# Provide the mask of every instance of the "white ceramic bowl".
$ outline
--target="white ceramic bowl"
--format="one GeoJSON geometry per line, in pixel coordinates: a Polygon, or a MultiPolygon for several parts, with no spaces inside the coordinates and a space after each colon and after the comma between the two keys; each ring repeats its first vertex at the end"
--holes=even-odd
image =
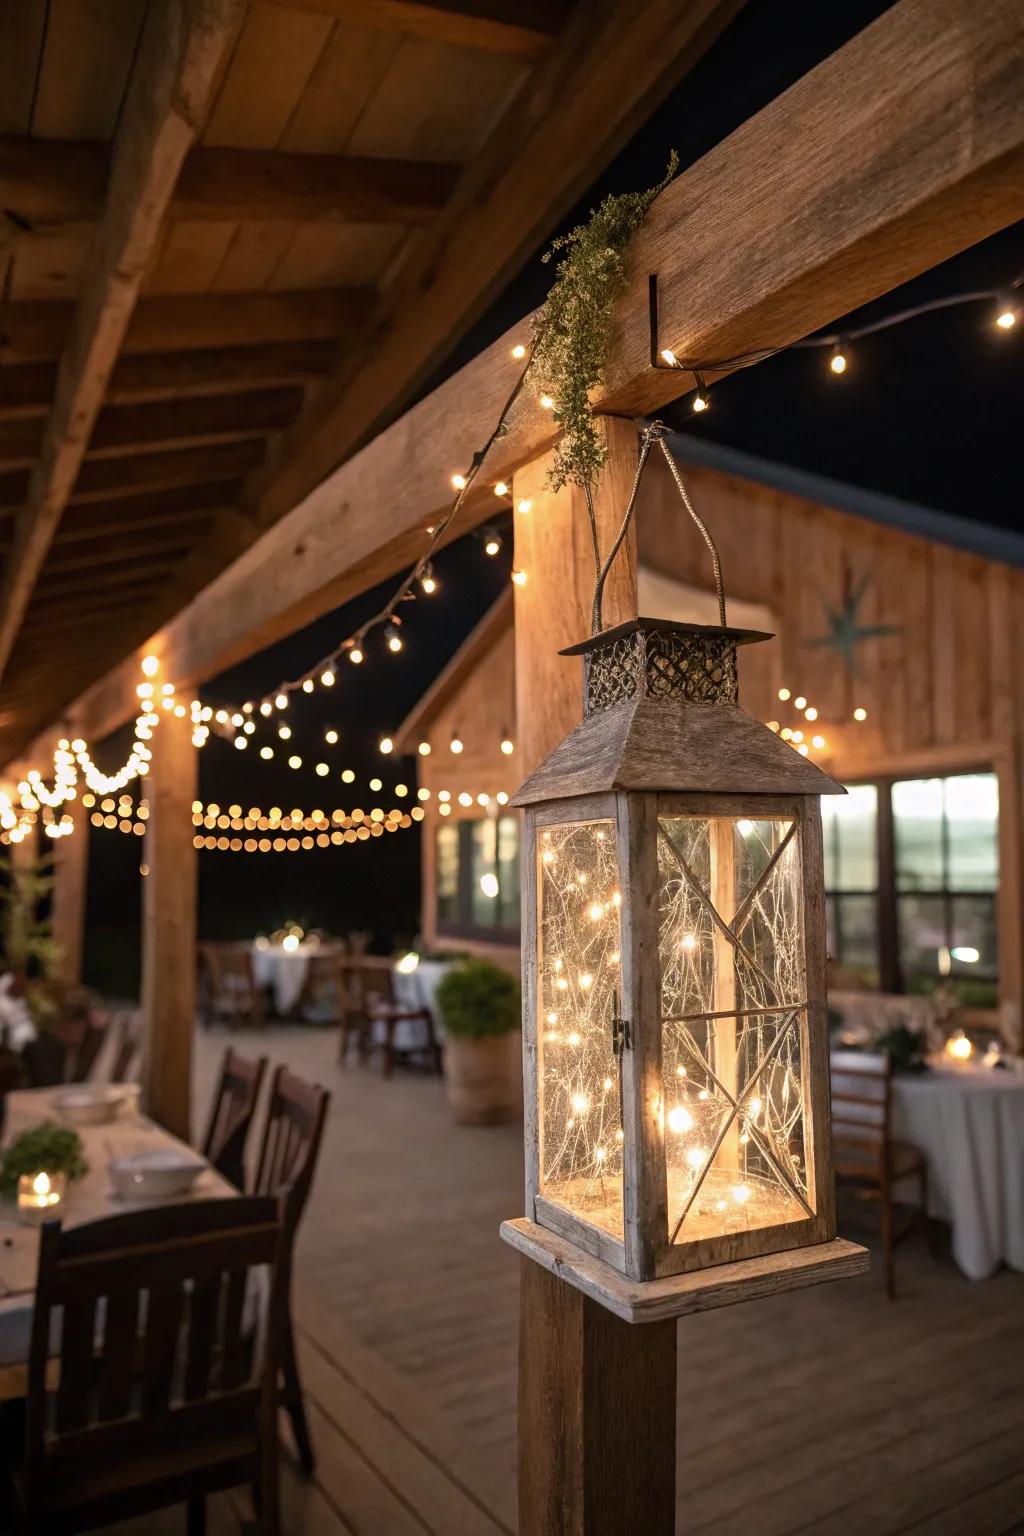
{"type": "Polygon", "coordinates": [[[125,1085],[111,1084],[85,1084],[62,1089],[53,1095],[53,1104],[63,1118],[70,1122],[83,1125],[97,1125],[109,1122],[115,1117],[131,1093],[125,1085]]]}
{"type": "Polygon", "coordinates": [[[129,1199],[154,1200],[166,1199],[189,1192],[207,1165],[203,1160],[185,1151],[179,1152],[172,1149],[157,1149],[111,1159],[107,1166],[115,1193],[129,1199]]]}

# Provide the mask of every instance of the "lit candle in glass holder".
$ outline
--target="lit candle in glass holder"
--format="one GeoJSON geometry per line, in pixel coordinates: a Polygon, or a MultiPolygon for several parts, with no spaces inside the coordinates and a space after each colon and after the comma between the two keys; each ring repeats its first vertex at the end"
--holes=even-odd
{"type": "Polygon", "coordinates": [[[56,1214],[64,1199],[67,1180],[65,1174],[42,1171],[34,1174],[26,1174],[19,1177],[18,1188],[18,1209],[21,1220],[31,1223],[41,1222],[56,1214]]]}
{"type": "Polygon", "coordinates": [[[967,1062],[973,1054],[973,1044],[961,1028],[945,1042],[945,1053],[956,1062],[967,1062]]]}

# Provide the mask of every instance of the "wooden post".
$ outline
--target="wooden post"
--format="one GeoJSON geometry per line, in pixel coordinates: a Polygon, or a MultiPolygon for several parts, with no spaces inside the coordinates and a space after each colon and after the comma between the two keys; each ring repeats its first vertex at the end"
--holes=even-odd
{"type": "Polygon", "coordinates": [[[190,721],[167,711],[154,735],[151,771],[145,784],[151,810],[145,842],[149,874],[144,884],[142,1004],[146,1031],[144,1090],[148,1112],[171,1132],[188,1141],[190,1133],[191,1060],[195,1015],[196,918],[197,869],[191,817],[198,781],[197,749],[192,745],[190,721]]]}
{"type": "Polygon", "coordinates": [[[626,1322],[526,1256],[521,1261],[521,1315],[518,1420],[519,1468],[519,1530],[526,1536],[671,1536],[675,1527],[676,1381],[676,1320],[637,1324],[626,1322]]]}
{"type": "Polygon", "coordinates": [[[54,880],[51,910],[52,934],[61,951],[59,974],[66,985],[75,985],[81,982],[84,932],[86,909],[89,845],[89,821],[86,812],[80,812],[74,833],[54,840],[54,880]]]}
{"type": "MultiPolygon", "coordinates": [[[[624,1322],[529,1258],[522,1259],[519,1373],[519,1527],[524,1536],[672,1536],[675,1518],[676,1335],[673,1321],[635,1326],[624,1322]]],[[[523,778],[583,718],[580,658],[559,657],[559,648],[589,637],[595,570],[585,498],[577,488],[549,492],[545,483],[551,460],[547,454],[514,474],[515,567],[527,576],[515,592],[517,770],[523,778]]],[[[635,476],[638,438],[631,423],[609,418],[602,422],[610,457],[593,497],[602,558],[617,533],[635,476]]],[[[623,545],[605,588],[603,621],[606,628],[636,615],[636,526],[623,545]]]]}

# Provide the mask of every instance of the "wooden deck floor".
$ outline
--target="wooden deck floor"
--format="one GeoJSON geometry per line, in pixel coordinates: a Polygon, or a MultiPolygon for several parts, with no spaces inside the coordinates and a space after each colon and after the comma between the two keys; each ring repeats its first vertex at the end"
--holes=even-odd
{"type": "MultiPolygon", "coordinates": [[[[324,1157],[300,1241],[297,1304],[305,1379],[320,1460],[313,1485],[287,1477],[284,1527],[289,1536],[506,1536],[515,1531],[515,1394],[518,1261],[496,1236],[500,1218],[521,1213],[520,1138],[516,1128],[462,1129],[450,1125],[437,1080],[400,1076],[387,1085],[371,1070],[337,1070],[330,1033],[276,1028],[258,1046],[334,1090],[324,1157]]],[[[686,1536],[892,1535],[982,1536],[1024,1531],[1024,1477],[1019,1454],[1024,1427],[1024,1276],[1005,1274],[973,1286],[945,1259],[932,1259],[916,1236],[899,1253],[900,1299],[889,1306],[877,1275],[685,1320],[679,1325],[679,1531],[686,1536]]],[[[196,1094],[200,1124],[223,1035],[200,1038],[196,1094]]],[[[246,1507],[242,1496],[212,1511],[213,1536],[237,1532],[246,1507]]],[[[181,1512],[145,1525],[145,1536],[183,1531],[181,1512]]]]}

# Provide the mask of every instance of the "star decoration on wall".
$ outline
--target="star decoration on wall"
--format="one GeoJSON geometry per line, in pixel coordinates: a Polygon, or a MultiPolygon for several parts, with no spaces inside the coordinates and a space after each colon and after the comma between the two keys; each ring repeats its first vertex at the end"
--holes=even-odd
{"type": "Polygon", "coordinates": [[[827,599],[823,601],[827,620],[827,633],[806,642],[809,646],[825,648],[840,657],[852,676],[857,676],[857,647],[867,640],[899,633],[899,626],[884,624],[862,625],[858,618],[861,602],[870,583],[870,576],[867,572],[854,583],[847,567],[844,571],[844,597],[840,606],[834,607],[827,599]]]}

